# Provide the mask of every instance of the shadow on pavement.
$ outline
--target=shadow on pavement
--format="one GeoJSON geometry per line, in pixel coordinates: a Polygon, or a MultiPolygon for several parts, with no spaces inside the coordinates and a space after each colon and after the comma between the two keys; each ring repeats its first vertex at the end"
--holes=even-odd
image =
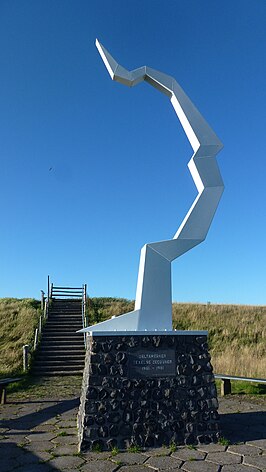
{"type": "Polygon", "coordinates": [[[266,438],[266,411],[258,411],[254,412],[230,413],[220,415],[222,434],[225,438],[230,440],[233,443],[237,442],[250,441],[258,440],[266,438]]]}
{"type": "MultiPolygon", "coordinates": [[[[5,419],[0,421],[0,428],[9,428],[17,430],[29,430],[50,419],[62,414],[79,406],[80,399],[78,397],[73,399],[61,401],[53,404],[45,408],[42,408],[37,411],[31,411],[27,414],[23,416],[19,416],[13,419],[5,419]]],[[[45,402],[37,402],[35,404],[45,403],[50,403],[49,401],[45,402]]],[[[31,404],[35,402],[30,402],[31,404]]]]}
{"type": "Polygon", "coordinates": [[[1,453],[0,456],[0,468],[1,472],[10,472],[14,470],[20,471],[21,470],[29,472],[59,472],[59,469],[52,467],[48,464],[42,462],[42,458],[35,454],[31,452],[26,451],[13,442],[7,443],[2,443],[1,441],[0,446],[1,453]]]}

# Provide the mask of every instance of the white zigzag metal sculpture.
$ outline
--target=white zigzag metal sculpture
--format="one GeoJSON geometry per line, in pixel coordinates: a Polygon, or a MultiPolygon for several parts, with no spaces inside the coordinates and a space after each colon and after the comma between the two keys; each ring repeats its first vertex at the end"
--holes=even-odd
{"type": "Polygon", "coordinates": [[[215,157],[223,146],[219,139],[179,85],[172,77],[145,66],[130,72],[118,64],[103,46],[96,39],[96,45],[106,67],[112,79],[130,87],[145,81],[169,97],[194,152],[188,166],[198,191],[198,194],[192,205],[172,240],[158,242],[146,244],[141,251],[135,306],[135,310],[115,318],[84,328],[81,332],[118,331],[168,331],[172,329],[171,262],[175,259],[202,242],[205,239],[220,199],[224,189],[223,183],[215,157]]]}

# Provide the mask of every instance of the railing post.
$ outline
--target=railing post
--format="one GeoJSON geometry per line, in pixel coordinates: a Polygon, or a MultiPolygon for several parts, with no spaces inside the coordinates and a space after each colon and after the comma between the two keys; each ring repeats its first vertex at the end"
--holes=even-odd
{"type": "Polygon", "coordinates": [[[225,396],[226,395],[231,394],[231,383],[230,379],[221,379],[221,396],[225,396]]]}
{"type": "Polygon", "coordinates": [[[50,295],[50,278],[48,274],[48,282],[47,293],[47,297],[48,303],[49,305],[50,295]]]}
{"type": "Polygon", "coordinates": [[[39,331],[41,334],[42,330],[42,318],[40,315],[39,322],[39,331]]]}
{"type": "Polygon", "coordinates": [[[25,344],[27,345],[23,345],[23,370],[25,373],[28,369],[29,363],[29,345],[25,344]]]}
{"type": "Polygon", "coordinates": [[[34,351],[36,350],[38,342],[39,331],[37,327],[35,330],[34,346],[34,351]]]}
{"type": "MultiPolygon", "coordinates": [[[[84,284],[82,286],[82,322],[83,328],[86,327],[86,290],[87,286],[88,285],[84,284]]],[[[85,350],[87,346],[86,343],[87,339],[86,338],[86,333],[84,333],[84,340],[85,350]]]]}
{"type": "Polygon", "coordinates": [[[44,292],[45,291],[41,290],[41,308],[42,312],[44,308],[44,292]]]}
{"type": "Polygon", "coordinates": [[[46,320],[48,317],[48,303],[47,298],[44,303],[44,319],[46,320]]]}

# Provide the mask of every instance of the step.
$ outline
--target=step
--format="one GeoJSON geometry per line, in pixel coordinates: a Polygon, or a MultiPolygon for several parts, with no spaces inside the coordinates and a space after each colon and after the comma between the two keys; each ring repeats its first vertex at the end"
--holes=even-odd
{"type": "Polygon", "coordinates": [[[61,326],[59,325],[66,326],[71,326],[82,325],[82,320],[80,319],[72,322],[68,322],[66,319],[64,322],[58,322],[54,320],[48,321],[50,322],[45,323],[44,327],[51,326],[61,326]]]}
{"type": "Polygon", "coordinates": [[[44,331],[52,331],[52,330],[56,331],[60,329],[63,330],[70,330],[75,331],[83,328],[81,323],[72,324],[68,325],[63,325],[59,323],[59,324],[46,325],[44,328],[44,331]]]}
{"type": "Polygon", "coordinates": [[[69,365],[65,366],[61,365],[56,365],[52,364],[48,366],[42,364],[35,367],[35,370],[37,370],[40,372],[45,371],[43,370],[50,371],[58,372],[63,371],[69,371],[67,372],[74,371],[83,370],[83,365],[81,366],[73,366],[69,365]]]}
{"type": "Polygon", "coordinates": [[[58,320],[57,318],[51,319],[49,318],[45,324],[45,326],[59,325],[66,326],[70,326],[78,324],[80,325],[82,324],[82,320],[80,317],[72,320],[70,320],[66,318],[60,319],[58,320]]]}
{"type": "Polygon", "coordinates": [[[82,310],[80,309],[67,309],[61,308],[63,309],[56,308],[58,309],[49,310],[48,315],[48,317],[52,315],[59,315],[63,316],[65,313],[65,316],[72,314],[76,316],[77,315],[82,315],[82,310]]]}
{"type": "Polygon", "coordinates": [[[44,346],[40,344],[39,349],[38,347],[38,352],[49,352],[58,354],[58,355],[66,353],[71,352],[71,354],[77,354],[75,355],[82,354],[82,352],[85,356],[85,351],[84,344],[81,346],[73,346],[70,350],[70,346],[68,345],[65,346],[65,347],[61,345],[56,345],[57,349],[55,349],[55,346],[48,346],[50,345],[44,346]]]}
{"type": "Polygon", "coordinates": [[[31,371],[32,375],[37,376],[45,376],[49,377],[56,376],[74,376],[76,375],[82,377],[83,373],[83,370],[64,371],[56,371],[46,370],[48,371],[42,370],[41,372],[33,368],[31,371]]]}
{"type": "Polygon", "coordinates": [[[67,353],[59,355],[58,354],[53,352],[54,353],[41,353],[37,354],[36,359],[36,360],[40,361],[44,360],[51,361],[56,360],[54,361],[65,360],[63,361],[68,360],[78,361],[82,363],[84,361],[85,357],[85,355],[84,354],[80,354],[76,355],[77,354],[72,354],[72,352],[67,353]]]}
{"type": "Polygon", "coordinates": [[[35,366],[43,366],[47,367],[54,366],[52,367],[64,366],[64,368],[66,367],[77,366],[81,367],[84,366],[84,360],[83,358],[83,363],[80,359],[76,360],[69,359],[53,360],[47,359],[49,360],[42,360],[36,359],[35,362],[35,366]]]}
{"type": "Polygon", "coordinates": [[[46,322],[44,326],[46,327],[51,326],[60,326],[61,324],[62,328],[64,325],[65,327],[78,325],[82,325],[82,320],[83,319],[79,318],[78,319],[70,321],[66,319],[60,320],[54,319],[50,319],[46,322]]]}
{"type": "Polygon", "coordinates": [[[47,340],[42,339],[41,342],[42,347],[56,347],[56,346],[60,347],[61,350],[65,348],[67,349],[68,348],[72,346],[76,348],[77,347],[84,348],[84,340],[82,339],[81,341],[77,340],[73,341],[74,340],[69,340],[65,338],[59,340],[55,340],[55,338],[51,338],[53,339],[45,339],[47,340]]]}
{"type": "Polygon", "coordinates": [[[72,312],[74,311],[68,312],[63,311],[61,312],[50,312],[47,319],[49,319],[48,320],[52,318],[61,319],[82,319],[82,313],[80,312],[72,312]]]}
{"type": "Polygon", "coordinates": [[[74,322],[72,323],[78,322],[82,323],[82,317],[80,316],[67,316],[63,315],[65,316],[51,316],[46,319],[46,323],[54,322],[57,323],[64,323],[68,324],[74,322]]]}
{"type": "Polygon", "coordinates": [[[72,338],[73,340],[81,338],[79,339],[83,340],[83,336],[81,335],[84,333],[76,333],[76,331],[74,328],[73,330],[69,332],[67,331],[64,333],[62,333],[57,330],[50,330],[45,333],[44,331],[43,333],[43,337],[47,338],[48,337],[57,337],[60,339],[64,339],[66,336],[68,340],[69,339],[72,338]]]}

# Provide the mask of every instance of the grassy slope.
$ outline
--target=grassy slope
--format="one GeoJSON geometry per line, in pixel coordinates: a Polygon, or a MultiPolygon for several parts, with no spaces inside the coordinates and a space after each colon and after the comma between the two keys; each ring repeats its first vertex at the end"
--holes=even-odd
{"type": "MultiPolygon", "coordinates": [[[[215,372],[255,377],[266,377],[266,307],[259,307],[231,305],[206,305],[173,303],[173,327],[177,329],[205,329],[209,331],[209,343],[215,372]]],[[[22,364],[22,345],[33,343],[34,330],[38,323],[40,303],[35,300],[27,299],[0,299],[0,375],[8,375],[20,371],[22,364]]],[[[125,299],[109,298],[91,298],[88,302],[89,306],[88,313],[90,324],[130,311],[134,308],[134,302],[125,299]]]]}
{"type": "MultiPolygon", "coordinates": [[[[253,377],[261,377],[266,378],[266,307],[233,305],[209,305],[173,303],[173,328],[178,329],[187,330],[191,329],[208,330],[209,334],[209,344],[212,357],[212,361],[215,372],[234,375],[234,374],[253,377]]],[[[130,311],[134,308],[134,302],[123,299],[101,298],[92,298],[90,302],[89,314],[90,322],[98,322],[109,318],[113,315],[118,315],[130,311]]]]}
{"type": "Polygon", "coordinates": [[[174,303],[173,308],[173,320],[174,328],[179,329],[206,329],[209,333],[209,344],[212,357],[212,362],[216,373],[222,373],[227,374],[254,377],[261,377],[266,378],[266,307],[233,305],[210,305],[180,304],[174,303]]]}
{"type": "Polygon", "coordinates": [[[3,376],[8,376],[21,371],[22,367],[22,346],[25,344],[31,344],[33,341],[35,327],[37,326],[39,317],[40,302],[32,299],[20,299],[5,298],[0,300],[0,375],[3,376]]]}

